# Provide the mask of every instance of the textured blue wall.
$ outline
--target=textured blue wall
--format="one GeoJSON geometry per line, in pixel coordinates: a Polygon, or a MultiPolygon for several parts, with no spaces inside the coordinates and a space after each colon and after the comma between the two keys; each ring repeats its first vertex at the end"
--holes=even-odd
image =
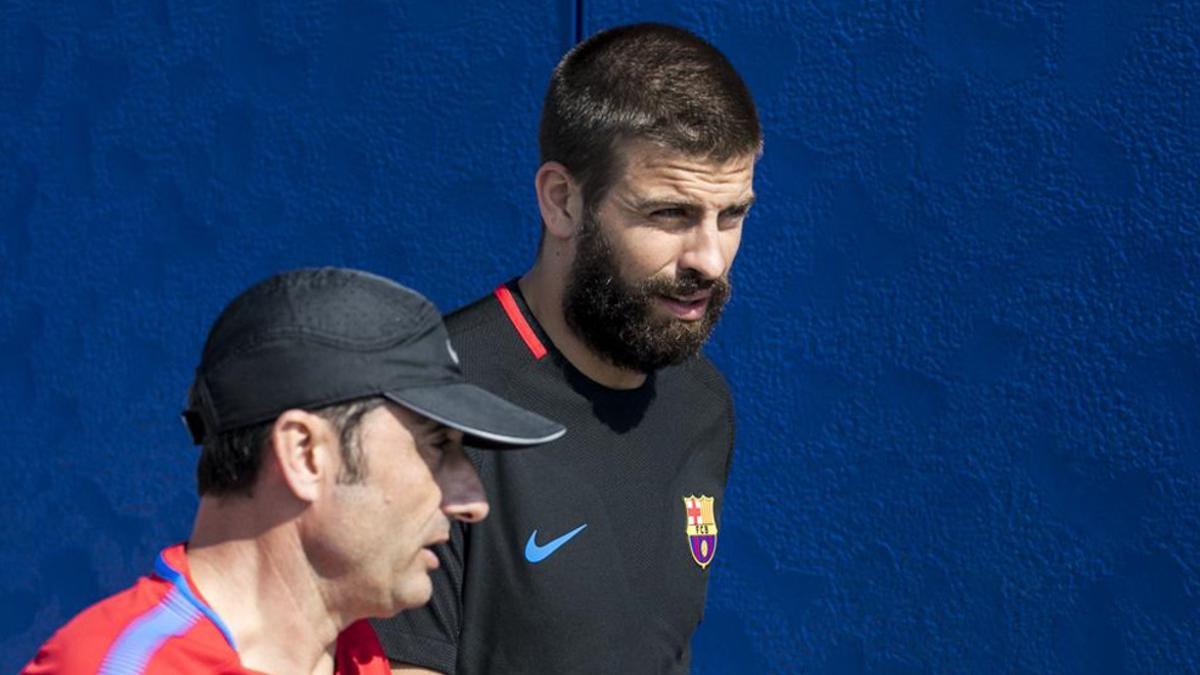
{"type": "Polygon", "coordinates": [[[1200,669],[1200,66],[1200,9],[1187,2],[963,3],[780,2],[746,5],[636,1],[438,3],[436,10],[381,2],[84,2],[52,7],[26,0],[0,6],[0,399],[5,421],[0,474],[0,671],[14,671],[66,617],[143,572],[159,546],[186,537],[193,508],[193,452],[176,417],[208,324],[233,293],[273,271],[306,264],[358,265],[415,285],[448,310],[526,268],[538,229],[532,194],[537,113],[548,72],[578,32],[638,19],[670,20],[709,36],[744,72],[759,101],[769,140],[756,185],[760,194],[736,269],[737,296],[710,350],[729,376],[738,404],[739,444],[705,621],[697,640],[697,672],[916,673],[920,672],[1157,673],[1200,669]]]}

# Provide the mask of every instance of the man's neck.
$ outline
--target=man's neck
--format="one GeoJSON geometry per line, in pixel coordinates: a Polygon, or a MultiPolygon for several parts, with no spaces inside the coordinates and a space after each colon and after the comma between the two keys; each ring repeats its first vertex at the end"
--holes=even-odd
{"type": "Polygon", "coordinates": [[[187,552],[191,577],[203,597],[230,629],[242,665],[253,670],[276,673],[332,673],[337,636],[343,626],[329,609],[316,577],[306,563],[296,529],[286,523],[272,527],[259,524],[249,499],[235,498],[216,499],[205,497],[201,501],[187,552]]]}
{"type": "Polygon", "coordinates": [[[517,282],[530,310],[556,347],[573,366],[593,381],[612,389],[636,389],[645,382],[646,374],[642,372],[618,367],[594,351],[574,332],[566,321],[563,311],[564,283],[539,262],[517,282]]]}

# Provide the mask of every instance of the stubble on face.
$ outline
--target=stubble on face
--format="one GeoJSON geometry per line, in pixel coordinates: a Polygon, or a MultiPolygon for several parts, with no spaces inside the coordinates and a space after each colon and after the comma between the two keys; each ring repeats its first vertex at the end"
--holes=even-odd
{"type": "Polygon", "coordinates": [[[358,436],[364,458],[370,457],[371,469],[358,483],[336,482],[319,530],[309,539],[310,557],[324,562],[314,566],[320,576],[338,583],[348,598],[346,604],[360,614],[381,617],[428,603],[432,593],[426,549],[437,541],[444,541],[449,522],[441,509],[441,492],[422,448],[430,445],[432,423],[390,402],[364,414],[358,436]]]}
{"type": "Polygon", "coordinates": [[[563,299],[564,316],[571,329],[596,353],[618,367],[641,372],[649,372],[681,363],[697,354],[712,332],[731,294],[731,286],[727,277],[706,279],[694,270],[683,269],[675,279],[659,276],[629,281],[623,278],[615,252],[601,230],[596,214],[592,209],[587,209],[563,299]],[[711,293],[703,317],[691,321],[656,315],[654,310],[657,297],[685,297],[707,290],[711,293]]]}

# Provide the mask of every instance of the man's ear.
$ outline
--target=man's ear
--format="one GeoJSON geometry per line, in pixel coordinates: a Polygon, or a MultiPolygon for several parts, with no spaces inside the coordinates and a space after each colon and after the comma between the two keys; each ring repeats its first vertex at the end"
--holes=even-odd
{"type": "Polygon", "coordinates": [[[542,164],[535,177],[535,185],[540,212],[549,235],[561,239],[569,239],[575,235],[582,221],[583,202],[581,189],[564,165],[553,161],[542,164]]]}
{"type": "Polygon", "coordinates": [[[307,411],[292,409],[284,412],[275,419],[270,436],[270,449],[284,481],[299,500],[313,502],[320,496],[324,486],[335,480],[339,468],[338,461],[337,436],[328,420],[307,411]]]}

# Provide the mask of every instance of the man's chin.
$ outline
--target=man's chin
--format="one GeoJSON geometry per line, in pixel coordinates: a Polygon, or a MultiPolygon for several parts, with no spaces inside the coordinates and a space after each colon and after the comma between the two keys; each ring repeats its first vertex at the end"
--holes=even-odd
{"type": "Polygon", "coordinates": [[[432,597],[433,585],[430,573],[431,571],[425,563],[422,556],[417,556],[412,565],[406,569],[398,570],[393,578],[398,582],[392,587],[389,600],[393,606],[387,609],[386,616],[392,616],[403,610],[419,607],[428,603],[432,597]]]}
{"type": "Polygon", "coordinates": [[[392,608],[388,616],[392,616],[401,611],[426,605],[432,599],[432,583],[427,574],[420,584],[414,582],[411,587],[406,589],[396,597],[396,606],[392,608]]]}

